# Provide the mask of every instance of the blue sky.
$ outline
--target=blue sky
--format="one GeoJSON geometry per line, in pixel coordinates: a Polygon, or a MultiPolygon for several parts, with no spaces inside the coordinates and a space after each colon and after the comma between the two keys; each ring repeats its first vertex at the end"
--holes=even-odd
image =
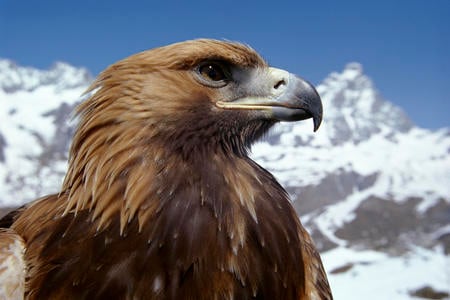
{"type": "Polygon", "coordinates": [[[367,1],[299,1],[101,1],[47,1],[0,0],[0,57],[14,59],[18,64],[46,68],[56,61],[65,61],[77,66],[85,66],[95,75],[109,64],[136,52],[174,42],[201,37],[235,40],[248,43],[262,54],[272,65],[287,69],[304,77],[317,84],[332,71],[340,71],[349,62],[356,61],[362,63],[365,71],[374,81],[378,89],[385,98],[402,107],[416,124],[428,128],[438,128],[450,125],[450,0],[395,1],[389,0],[367,1]]]}

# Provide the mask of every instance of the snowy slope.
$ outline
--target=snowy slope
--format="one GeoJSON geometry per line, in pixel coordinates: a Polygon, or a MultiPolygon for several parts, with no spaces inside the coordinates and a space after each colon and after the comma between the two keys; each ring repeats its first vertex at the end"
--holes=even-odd
{"type": "MultiPolygon", "coordinates": [[[[322,251],[325,265],[330,274],[330,280],[336,299],[410,299],[415,291],[423,287],[429,287],[436,292],[450,293],[450,187],[450,127],[432,131],[416,127],[400,108],[383,99],[371,80],[364,74],[362,66],[351,62],[341,73],[333,72],[317,87],[324,104],[324,121],[318,132],[312,133],[312,122],[278,124],[266,139],[254,146],[252,155],[260,164],[272,171],[292,195],[294,206],[322,251]]],[[[48,71],[19,66],[8,60],[0,59],[0,206],[16,206],[40,196],[58,191],[66,167],[67,153],[74,126],[69,115],[92,79],[87,70],[58,62],[48,71]]]]}
{"type": "Polygon", "coordinates": [[[0,58],[0,89],[9,94],[19,91],[27,91],[31,92],[43,86],[51,86],[58,91],[62,91],[84,86],[92,80],[90,73],[84,68],[77,68],[66,63],[62,62],[57,62],[48,70],[39,70],[34,68],[19,66],[10,60],[0,58]]]}
{"type": "MultiPolygon", "coordinates": [[[[449,292],[450,276],[450,259],[438,251],[432,251],[420,248],[414,249],[406,255],[399,257],[392,257],[380,252],[372,251],[353,251],[347,248],[338,247],[322,255],[323,263],[331,270],[343,266],[350,269],[343,273],[329,274],[329,280],[336,300],[378,300],[382,299],[395,300],[411,299],[413,292],[419,289],[432,286],[434,290],[444,293],[449,292]]],[[[444,299],[444,297],[432,299],[444,299]]]]}
{"type": "Polygon", "coordinates": [[[272,171],[293,196],[295,206],[304,224],[311,230],[319,247],[327,251],[322,255],[328,271],[351,264],[352,268],[342,273],[330,274],[330,281],[335,292],[336,299],[410,299],[413,292],[423,286],[450,294],[450,260],[448,256],[450,233],[450,127],[432,131],[416,127],[401,109],[384,100],[364,73],[361,65],[353,63],[347,66],[342,73],[332,73],[318,88],[324,107],[324,122],[317,133],[312,133],[312,123],[281,123],[267,140],[258,144],[253,148],[253,157],[265,167],[272,171]]]}
{"type": "Polygon", "coordinates": [[[399,202],[408,201],[411,197],[420,198],[415,208],[418,214],[423,213],[442,199],[448,205],[450,198],[450,128],[445,128],[435,131],[426,130],[414,126],[401,109],[382,99],[369,78],[364,75],[360,65],[352,63],[341,73],[332,73],[318,88],[323,100],[324,110],[324,122],[317,133],[312,133],[312,125],[306,122],[298,124],[288,123],[280,124],[268,141],[257,144],[253,149],[253,156],[265,167],[272,171],[298,201],[294,203],[300,215],[316,212],[313,221],[330,240],[340,245],[339,239],[330,233],[355,217],[354,210],[368,198],[374,196],[399,202]],[[321,213],[316,215],[320,207],[321,213]]]}
{"type": "Polygon", "coordinates": [[[39,70],[27,67],[21,67],[8,60],[0,59],[0,140],[4,140],[0,145],[0,157],[4,158],[0,163],[0,206],[15,206],[47,193],[56,192],[66,167],[66,150],[72,133],[69,129],[69,114],[92,79],[87,69],[79,69],[64,63],[57,63],[49,70],[39,70]],[[61,148],[59,155],[55,161],[47,157],[50,148],[61,148]]]}

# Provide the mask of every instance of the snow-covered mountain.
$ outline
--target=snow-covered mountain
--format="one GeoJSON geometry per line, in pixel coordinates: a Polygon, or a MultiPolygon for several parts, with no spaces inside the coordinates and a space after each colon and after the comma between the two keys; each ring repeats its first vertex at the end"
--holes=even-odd
{"type": "Polygon", "coordinates": [[[47,193],[56,191],[65,172],[68,146],[73,132],[73,124],[69,124],[71,112],[88,85],[92,81],[92,77],[86,69],[74,67],[64,63],[57,63],[49,70],[39,70],[28,67],[21,67],[6,59],[0,59],[0,206],[15,206],[47,193]]]}
{"type": "Polygon", "coordinates": [[[34,68],[18,66],[13,61],[0,58],[0,89],[9,94],[21,91],[26,91],[31,92],[43,86],[53,86],[56,90],[61,91],[84,86],[92,80],[92,77],[86,68],[77,68],[66,63],[62,62],[57,62],[52,66],[50,70],[39,70],[34,68]]]}
{"type": "MultiPolygon", "coordinates": [[[[253,147],[253,157],[262,165],[272,171],[292,195],[295,208],[310,231],[323,254],[323,258],[336,299],[408,299],[415,297],[434,299],[448,299],[450,292],[450,140],[450,127],[432,131],[416,127],[400,108],[384,100],[358,63],[351,63],[340,73],[332,73],[317,87],[324,104],[324,122],[317,133],[312,133],[312,122],[279,124],[266,139],[253,147]]],[[[70,116],[81,95],[92,80],[88,70],[57,62],[49,71],[19,66],[6,59],[0,59],[0,206],[13,207],[42,195],[58,191],[66,167],[67,153],[74,126],[70,116]]]]}

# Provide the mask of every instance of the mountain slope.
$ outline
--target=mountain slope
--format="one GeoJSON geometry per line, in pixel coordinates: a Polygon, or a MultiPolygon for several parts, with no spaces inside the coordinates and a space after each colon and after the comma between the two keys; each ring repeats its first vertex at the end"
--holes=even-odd
{"type": "Polygon", "coordinates": [[[27,67],[21,67],[8,60],[0,59],[0,183],[0,206],[11,206],[20,204],[47,193],[57,191],[59,185],[65,172],[68,146],[73,132],[73,125],[69,124],[71,112],[89,83],[93,80],[87,69],[79,69],[64,63],[57,63],[49,70],[39,70],[27,67]]]}
{"type": "MultiPolygon", "coordinates": [[[[324,122],[317,133],[312,133],[312,122],[278,124],[265,140],[254,146],[252,155],[255,160],[275,174],[292,196],[294,206],[322,251],[326,268],[330,271],[330,280],[337,299],[407,299],[415,295],[444,298],[449,291],[450,248],[450,127],[432,131],[416,127],[401,109],[383,99],[359,64],[351,63],[340,73],[333,72],[318,87],[324,106],[324,122]],[[397,274],[395,280],[380,280],[392,277],[393,272],[397,274]]],[[[46,194],[57,192],[66,169],[67,153],[75,123],[70,114],[92,79],[87,70],[58,62],[48,71],[19,66],[8,60],[0,59],[0,206],[16,206],[46,194]]]]}
{"type": "Polygon", "coordinates": [[[450,260],[447,256],[450,252],[450,128],[433,131],[415,127],[402,110],[382,98],[359,64],[351,63],[340,73],[332,73],[318,88],[324,103],[324,122],[319,131],[313,135],[310,124],[281,124],[267,140],[255,146],[253,150],[254,158],[275,174],[293,196],[294,205],[306,226],[311,230],[318,247],[325,251],[324,262],[330,271],[337,269],[330,277],[331,285],[337,287],[336,299],[368,299],[373,295],[374,299],[407,299],[422,287],[434,288],[448,295],[450,283],[450,260]],[[381,278],[391,278],[394,271],[402,273],[405,269],[410,274],[399,278],[387,288],[381,278]],[[364,259],[366,252],[379,256],[373,261],[364,259]],[[359,280],[366,283],[352,288],[353,282],[359,280]],[[381,291],[392,296],[382,296],[381,291]]]}

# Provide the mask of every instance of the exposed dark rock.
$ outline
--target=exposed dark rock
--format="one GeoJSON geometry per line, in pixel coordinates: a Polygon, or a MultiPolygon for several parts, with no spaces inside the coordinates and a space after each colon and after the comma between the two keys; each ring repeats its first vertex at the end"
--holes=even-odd
{"type": "Polygon", "coordinates": [[[324,252],[332,249],[338,246],[338,245],[326,237],[319,229],[315,223],[311,222],[308,222],[304,224],[308,230],[308,231],[312,237],[315,244],[317,248],[320,252],[324,252]]]}
{"type": "Polygon", "coordinates": [[[442,291],[438,291],[429,286],[425,286],[423,287],[418,289],[414,291],[411,291],[410,294],[411,296],[426,299],[446,299],[450,296],[449,293],[442,291]]]}
{"type": "MultiPolygon", "coordinates": [[[[390,199],[388,200],[372,196],[363,201],[358,208],[354,211],[355,217],[352,221],[345,224],[335,232],[336,236],[340,238],[348,241],[359,248],[382,250],[396,255],[408,250],[409,245],[413,244],[425,247],[431,247],[437,243],[432,236],[433,232],[447,224],[450,219],[450,204],[442,199],[423,213],[417,212],[417,205],[423,200],[419,198],[410,198],[401,202],[397,202],[390,199]]],[[[445,239],[442,241],[448,243],[445,239]]],[[[446,243],[445,247],[449,247],[446,243]]]]}
{"type": "Polygon", "coordinates": [[[443,199],[439,199],[437,203],[434,205],[430,207],[424,212],[424,216],[428,220],[433,220],[433,222],[426,222],[426,227],[428,231],[435,230],[442,226],[446,225],[450,223],[450,204],[448,203],[443,199]]]}
{"type": "Polygon", "coordinates": [[[348,263],[344,265],[336,268],[330,271],[329,273],[331,274],[335,274],[344,273],[348,271],[352,268],[353,268],[354,264],[352,263],[348,263]]]}
{"type": "Polygon", "coordinates": [[[450,233],[446,233],[438,237],[436,241],[444,247],[444,252],[446,255],[450,255],[450,233]]]}
{"type": "Polygon", "coordinates": [[[42,155],[41,160],[47,161],[52,160],[67,160],[67,154],[71,139],[73,135],[75,130],[74,126],[69,125],[68,119],[69,121],[71,119],[71,115],[78,103],[71,105],[63,102],[59,107],[53,110],[46,113],[44,117],[53,117],[53,123],[55,126],[55,132],[53,138],[49,144],[44,146],[47,151],[42,155]]]}
{"type": "Polygon", "coordinates": [[[0,207],[0,219],[6,215],[10,212],[16,208],[10,207],[0,207]]]}
{"type": "Polygon", "coordinates": [[[5,160],[5,156],[4,149],[6,148],[7,144],[5,139],[1,133],[0,134],[0,162],[4,162],[5,160]]]}
{"type": "Polygon", "coordinates": [[[340,170],[338,172],[329,174],[317,185],[311,185],[303,187],[288,187],[287,190],[291,195],[297,195],[297,197],[294,196],[294,207],[299,215],[303,215],[324,207],[328,205],[336,203],[344,199],[356,190],[362,190],[367,188],[374,184],[379,174],[372,174],[368,176],[364,176],[353,171],[340,170]]]}

